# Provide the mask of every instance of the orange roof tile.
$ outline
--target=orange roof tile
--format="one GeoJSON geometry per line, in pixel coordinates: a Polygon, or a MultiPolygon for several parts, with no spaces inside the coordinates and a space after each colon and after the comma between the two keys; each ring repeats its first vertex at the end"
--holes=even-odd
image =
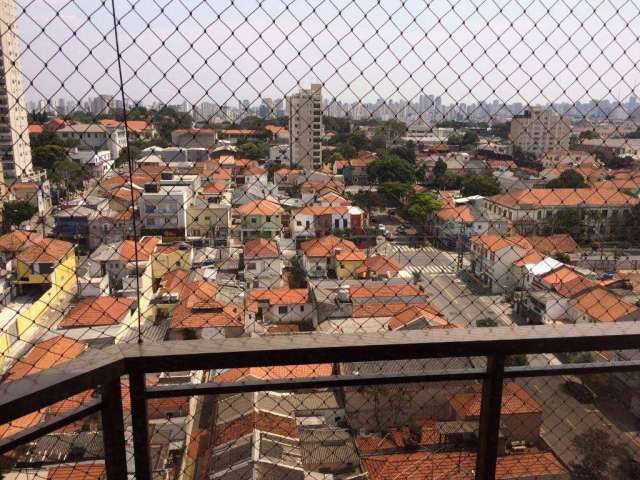
{"type": "Polygon", "coordinates": [[[628,319],[640,320],[640,308],[632,304],[625,301],[615,294],[602,287],[596,287],[580,294],[569,301],[571,305],[587,315],[601,322],[613,322],[628,319]]]}
{"type": "Polygon", "coordinates": [[[472,243],[484,246],[488,251],[496,252],[505,248],[513,248],[518,247],[523,249],[526,251],[533,249],[533,246],[523,237],[519,235],[505,236],[497,234],[482,234],[484,235],[473,236],[469,239],[472,243]]]}
{"type": "Polygon", "coordinates": [[[232,305],[225,305],[216,299],[218,291],[217,285],[208,281],[201,280],[185,284],[180,294],[182,298],[174,310],[171,319],[171,328],[175,329],[194,328],[211,328],[240,327],[244,325],[243,311],[239,307],[232,305]]]}
{"type": "MultiPolygon", "coordinates": [[[[503,389],[501,411],[501,415],[540,413],[542,412],[542,406],[527,392],[519,385],[514,382],[506,382],[503,389]]],[[[474,386],[474,391],[466,393],[464,392],[458,393],[450,397],[449,404],[453,409],[459,419],[472,419],[480,416],[481,402],[481,386],[474,386]]]]}
{"type": "Polygon", "coordinates": [[[474,222],[477,218],[472,214],[470,206],[456,206],[458,207],[446,208],[442,209],[436,212],[436,216],[442,220],[446,221],[450,220],[455,222],[470,223],[474,222]]]}
{"type": "Polygon", "coordinates": [[[598,188],[584,188],[580,189],[562,188],[560,189],[529,189],[511,192],[490,197],[488,198],[495,203],[511,207],[562,206],[568,207],[573,206],[599,206],[610,205],[631,206],[637,204],[639,200],[615,189],[598,188]]]}
{"type": "Polygon", "coordinates": [[[30,351],[14,364],[5,376],[4,381],[11,382],[42,371],[59,364],[76,358],[85,351],[85,346],[81,341],[64,336],[57,336],[52,338],[38,343],[33,346],[30,351]]]}
{"type": "MultiPolygon", "coordinates": [[[[371,453],[382,450],[397,449],[406,448],[409,444],[409,440],[411,436],[411,430],[407,426],[399,428],[391,428],[387,434],[383,436],[376,434],[363,435],[356,437],[355,441],[358,448],[361,452],[371,453]]],[[[420,438],[418,443],[421,445],[434,445],[442,443],[440,434],[437,429],[435,422],[429,418],[418,422],[420,427],[420,438]]]]}
{"type": "Polygon", "coordinates": [[[269,131],[274,135],[287,134],[289,133],[287,128],[282,126],[274,125],[266,125],[264,128],[269,131]]]}
{"type": "Polygon", "coordinates": [[[358,261],[363,262],[367,258],[366,254],[363,250],[357,249],[337,250],[334,251],[336,260],[339,262],[354,261],[358,261]]]}
{"type": "Polygon", "coordinates": [[[358,304],[354,304],[352,310],[352,318],[370,318],[391,317],[407,309],[410,304],[405,302],[393,303],[386,302],[384,303],[371,303],[358,304]]]}
{"type": "Polygon", "coordinates": [[[60,261],[68,254],[74,251],[74,244],[60,240],[46,238],[35,244],[29,246],[17,254],[16,258],[21,261],[27,263],[54,263],[60,261]]]}
{"type": "Polygon", "coordinates": [[[261,258],[275,258],[279,257],[279,249],[276,242],[261,238],[249,241],[244,246],[244,259],[261,258]]]}
{"type": "Polygon", "coordinates": [[[394,316],[389,322],[388,326],[389,330],[398,330],[409,325],[415,321],[422,319],[425,319],[428,323],[430,328],[449,328],[451,325],[442,315],[438,309],[434,305],[422,303],[417,304],[409,304],[405,310],[394,315],[394,316]]]}
{"type": "Polygon", "coordinates": [[[247,203],[241,206],[237,209],[240,214],[247,215],[261,215],[265,216],[278,215],[284,213],[284,209],[278,204],[274,202],[267,200],[256,200],[247,203]]]}
{"type": "Polygon", "coordinates": [[[390,277],[396,277],[401,269],[399,262],[393,257],[382,255],[375,255],[373,256],[367,257],[363,264],[356,271],[356,273],[369,274],[370,272],[374,272],[378,275],[386,275],[390,277]]]}
{"type": "Polygon", "coordinates": [[[333,371],[333,365],[328,363],[323,364],[307,364],[289,365],[265,367],[237,368],[229,369],[215,376],[212,381],[219,383],[228,383],[240,381],[248,379],[267,380],[300,379],[305,378],[331,376],[333,371]]]}
{"type": "MultiPolygon", "coordinates": [[[[465,451],[439,452],[419,451],[408,453],[399,453],[387,455],[376,455],[364,458],[362,462],[363,468],[367,473],[370,480],[471,480],[475,479],[476,459],[476,453],[465,451]]],[[[552,452],[535,452],[506,456],[502,456],[497,458],[496,480],[504,480],[542,478],[554,475],[568,475],[567,471],[552,452]]]]}
{"type": "Polygon", "coordinates": [[[217,195],[225,192],[228,188],[227,184],[223,181],[216,181],[218,180],[212,182],[207,185],[202,189],[202,193],[210,195],[213,194],[217,195]]]}
{"type": "Polygon", "coordinates": [[[115,325],[120,323],[130,311],[133,304],[133,299],[127,298],[118,298],[106,296],[85,298],[76,304],[64,318],[60,324],[60,328],[90,327],[115,325]]]}
{"type": "Polygon", "coordinates": [[[527,265],[533,265],[538,263],[544,260],[545,256],[535,250],[530,250],[528,253],[514,263],[515,266],[521,267],[527,265]]]}
{"type": "Polygon", "coordinates": [[[301,243],[300,248],[307,257],[324,257],[333,256],[336,248],[337,248],[344,252],[351,251],[360,251],[354,243],[348,240],[332,235],[328,235],[323,237],[305,241],[301,243]]]}
{"type": "Polygon", "coordinates": [[[34,244],[40,243],[43,239],[42,233],[20,230],[16,230],[0,236],[0,251],[14,253],[21,251],[34,244]]]}
{"type": "Polygon", "coordinates": [[[189,271],[181,269],[171,271],[167,272],[163,275],[159,291],[161,295],[174,293],[180,295],[188,282],[189,271]]]}
{"type": "Polygon", "coordinates": [[[36,124],[29,124],[28,127],[28,133],[31,135],[36,135],[41,134],[44,132],[44,128],[42,125],[36,124]]]}
{"type": "Polygon", "coordinates": [[[326,206],[316,205],[310,205],[295,211],[295,215],[301,214],[311,216],[334,215],[338,215],[343,216],[347,215],[349,211],[349,206],[343,205],[334,206],[330,205],[326,206]]]}
{"type": "MultiPolygon", "coordinates": [[[[160,241],[161,241],[161,237],[155,236],[148,236],[142,238],[138,243],[137,247],[138,251],[137,253],[139,261],[148,261],[151,255],[160,241]]],[[[136,244],[134,240],[124,240],[121,244],[119,249],[120,259],[125,262],[132,262],[135,258],[135,254],[136,244]]]]}
{"type": "Polygon", "coordinates": [[[299,438],[298,430],[295,419],[262,411],[257,411],[245,415],[225,423],[216,426],[215,433],[214,446],[218,446],[226,443],[235,441],[256,430],[292,438],[299,438]]]}
{"type": "Polygon", "coordinates": [[[527,238],[532,245],[535,245],[536,250],[546,255],[554,255],[559,252],[568,253],[573,253],[579,250],[579,246],[571,236],[567,234],[556,234],[545,237],[539,236],[531,236],[527,238]]]}
{"type": "MultiPolygon", "coordinates": [[[[141,133],[152,126],[148,122],[140,120],[130,120],[126,122],[127,129],[132,133],[141,133]]],[[[108,127],[124,127],[125,122],[112,119],[102,119],[97,121],[99,124],[108,127]]]]}
{"type": "Polygon", "coordinates": [[[75,464],[70,466],[62,466],[52,467],[48,469],[47,480],[104,480],[106,473],[105,464],[75,464]]]}
{"type": "Polygon", "coordinates": [[[250,290],[247,300],[247,308],[257,311],[257,303],[261,301],[265,301],[272,305],[297,305],[309,303],[309,292],[307,288],[297,289],[292,289],[285,287],[281,288],[261,289],[255,288],[250,290]]]}

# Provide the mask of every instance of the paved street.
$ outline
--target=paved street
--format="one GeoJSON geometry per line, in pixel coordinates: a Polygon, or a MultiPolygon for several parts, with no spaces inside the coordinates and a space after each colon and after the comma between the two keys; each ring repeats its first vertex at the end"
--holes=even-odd
{"type": "Polygon", "coordinates": [[[419,248],[388,242],[384,242],[376,247],[376,253],[391,256],[397,259],[403,268],[404,276],[412,278],[415,271],[424,276],[428,276],[436,274],[454,274],[458,271],[457,264],[457,256],[430,246],[419,248]]]}

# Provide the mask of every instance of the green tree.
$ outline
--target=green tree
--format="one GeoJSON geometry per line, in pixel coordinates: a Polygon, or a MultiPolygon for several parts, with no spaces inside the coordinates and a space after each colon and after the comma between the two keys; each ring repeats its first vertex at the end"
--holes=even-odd
{"type": "Polygon", "coordinates": [[[578,452],[578,461],[572,464],[573,477],[577,480],[602,480],[614,478],[638,478],[638,467],[633,460],[633,456],[628,447],[614,440],[608,431],[602,428],[591,426],[581,433],[575,436],[572,442],[578,452]]]}
{"type": "Polygon", "coordinates": [[[384,206],[384,202],[378,192],[373,191],[369,190],[361,190],[353,195],[352,201],[354,205],[359,207],[368,212],[369,212],[374,208],[379,208],[384,206]]]}
{"type": "Polygon", "coordinates": [[[357,153],[357,151],[355,147],[348,143],[340,144],[337,148],[338,153],[340,153],[344,159],[351,159],[355,157],[357,153]]]}
{"type": "Polygon", "coordinates": [[[3,208],[3,222],[6,230],[12,226],[16,226],[32,218],[38,211],[36,207],[25,201],[9,201],[4,203],[3,208]]]}
{"type": "Polygon", "coordinates": [[[261,142],[246,142],[239,145],[239,150],[243,157],[253,160],[260,160],[265,158],[269,156],[269,145],[265,143],[261,142]]]}
{"type": "Polygon", "coordinates": [[[489,197],[501,193],[501,189],[499,183],[495,177],[484,174],[477,175],[479,174],[469,173],[462,180],[461,192],[464,196],[481,195],[479,196],[489,197]]]}
{"type": "Polygon", "coordinates": [[[587,227],[584,220],[584,212],[580,209],[571,209],[567,208],[558,211],[547,220],[541,224],[541,230],[543,234],[547,235],[559,233],[568,234],[579,243],[584,243],[588,237],[587,227]]]}
{"type": "Polygon", "coordinates": [[[416,176],[414,165],[397,155],[385,154],[377,159],[369,165],[367,170],[370,180],[377,183],[381,183],[394,181],[406,183],[414,183],[416,176]]]}
{"type": "Polygon", "coordinates": [[[573,169],[569,169],[562,172],[559,177],[548,182],[545,187],[550,189],[555,188],[588,188],[589,184],[586,182],[584,177],[579,173],[573,169]]]}
{"type": "Polygon", "coordinates": [[[415,144],[413,141],[409,141],[402,144],[396,145],[388,149],[387,153],[391,155],[395,155],[407,161],[412,164],[415,164],[416,158],[415,144]]]}
{"type": "Polygon", "coordinates": [[[579,136],[580,139],[596,139],[600,138],[598,134],[593,130],[588,130],[581,132],[579,136]]]}
{"type": "Polygon", "coordinates": [[[115,163],[116,166],[127,165],[130,155],[131,160],[134,161],[139,158],[142,152],[141,148],[133,144],[129,144],[129,145],[121,150],[119,155],[115,163]]]}
{"type": "Polygon", "coordinates": [[[30,135],[30,144],[32,149],[39,147],[50,145],[67,146],[71,146],[63,140],[61,136],[57,134],[54,130],[45,129],[41,134],[30,135]]]}
{"type": "Polygon", "coordinates": [[[84,187],[84,182],[91,178],[91,174],[88,167],[75,162],[71,160],[66,159],[61,161],[57,161],[50,172],[49,179],[55,184],[67,192],[71,192],[82,191],[84,187]]]}
{"type": "Polygon", "coordinates": [[[182,112],[178,112],[175,108],[168,106],[164,106],[158,110],[158,111],[154,117],[154,123],[159,135],[167,142],[171,143],[171,132],[177,129],[187,129],[192,127],[192,120],[189,114],[182,112]]]}
{"type": "Polygon", "coordinates": [[[45,145],[34,148],[32,154],[33,164],[37,167],[42,169],[51,170],[56,162],[65,160],[67,157],[64,147],[57,145],[45,145]]]}
{"type": "Polygon", "coordinates": [[[413,194],[408,201],[407,212],[414,223],[419,224],[425,227],[431,218],[431,215],[442,207],[441,202],[436,197],[429,193],[421,192],[413,194]]]}
{"type": "Polygon", "coordinates": [[[396,181],[392,181],[388,182],[385,182],[378,187],[378,192],[381,198],[384,202],[386,206],[391,206],[398,207],[405,203],[407,197],[412,190],[410,184],[396,181]]]}
{"type": "Polygon", "coordinates": [[[565,264],[570,264],[571,260],[569,255],[566,253],[562,252],[558,252],[552,257],[556,260],[565,264]]]}
{"type": "Polygon", "coordinates": [[[479,137],[477,133],[470,131],[466,131],[463,135],[457,134],[451,135],[446,142],[450,145],[456,145],[464,147],[468,146],[472,146],[478,143],[479,137]]]}
{"type": "Polygon", "coordinates": [[[260,130],[264,129],[264,128],[267,123],[265,120],[255,116],[247,116],[240,121],[238,125],[241,129],[256,130],[260,130]]]}
{"type": "Polygon", "coordinates": [[[491,126],[491,134],[495,135],[504,140],[508,140],[510,131],[510,122],[506,122],[504,123],[497,123],[491,126]]]}

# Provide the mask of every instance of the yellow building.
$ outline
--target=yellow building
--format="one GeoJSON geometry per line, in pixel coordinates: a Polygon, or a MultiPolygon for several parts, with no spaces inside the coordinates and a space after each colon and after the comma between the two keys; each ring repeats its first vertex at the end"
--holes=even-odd
{"type": "MultiPolygon", "coordinates": [[[[12,356],[7,354],[15,343],[32,343],[46,330],[52,327],[57,320],[57,316],[66,309],[77,290],[76,270],[77,266],[74,245],[68,242],[52,239],[45,239],[26,248],[16,255],[16,276],[13,282],[20,293],[39,293],[37,300],[24,304],[18,311],[3,310],[8,317],[0,320],[0,354],[3,361],[12,356]]],[[[0,365],[2,370],[5,365],[0,365]]]]}
{"type": "Polygon", "coordinates": [[[159,284],[164,275],[168,272],[180,269],[190,270],[193,257],[193,250],[190,244],[180,242],[168,245],[158,245],[151,258],[152,264],[152,275],[155,288],[159,284]]]}
{"type": "Polygon", "coordinates": [[[366,254],[361,250],[355,250],[347,249],[349,250],[335,251],[336,274],[339,279],[344,279],[357,278],[356,272],[363,264],[366,258],[366,254]]]}

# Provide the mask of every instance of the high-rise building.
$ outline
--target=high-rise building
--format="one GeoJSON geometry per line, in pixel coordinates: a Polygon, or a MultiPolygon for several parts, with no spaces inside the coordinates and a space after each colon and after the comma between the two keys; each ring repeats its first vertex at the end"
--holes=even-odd
{"type": "Polygon", "coordinates": [[[303,89],[288,98],[290,149],[290,163],[306,170],[316,170],[322,167],[322,146],[321,141],[323,133],[322,106],[322,84],[312,84],[310,89],[303,89]]]}
{"type": "Polygon", "coordinates": [[[532,107],[526,111],[521,115],[515,115],[512,120],[511,125],[510,138],[514,145],[520,148],[525,152],[533,154],[538,158],[542,156],[548,149],[569,149],[569,145],[571,130],[569,122],[563,117],[552,110],[546,109],[539,107],[532,107]]]}
{"type": "Polygon", "coordinates": [[[0,0],[0,54],[2,58],[0,65],[0,152],[5,179],[10,181],[33,171],[30,143],[29,139],[27,113],[20,59],[16,17],[16,5],[15,0],[0,0]]]}

